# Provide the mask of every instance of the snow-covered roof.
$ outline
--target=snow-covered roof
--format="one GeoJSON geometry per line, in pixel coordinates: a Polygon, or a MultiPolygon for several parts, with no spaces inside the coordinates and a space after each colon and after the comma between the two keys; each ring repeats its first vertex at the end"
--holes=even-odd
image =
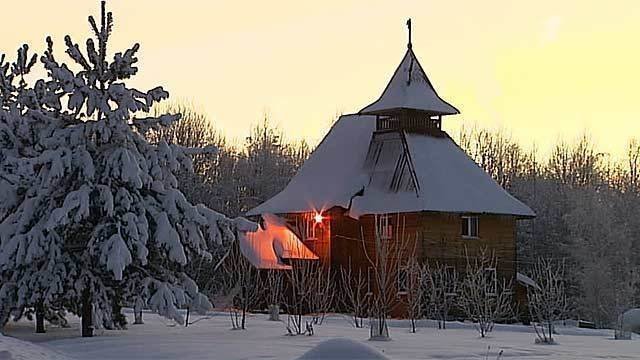
{"type": "Polygon", "coordinates": [[[381,96],[377,101],[360,110],[359,114],[383,114],[402,109],[409,109],[418,110],[438,115],[450,115],[459,113],[458,109],[440,98],[417,59],[412,49],[409,48],[381,96]]]}
{"type": "MultiPolygon", "coordinates": [[[[389,145],[390,153],[408,156],[412,176],[417,184],[392,192],[374,177],[386,172],[366,164],[370,147],[374,144],[375,116],[347,115],[340,118],[284,190],[262,204],[248,212],[248,216],[266,213],[295,213],[325,210],[335,206],[349,208],[350,201],[353,197],[350,213],[353,217],[368,214],[429,211],[440,212],[501,214],[523,217],[534,217],[534,211],[508,193],[459,148],[455,142],[447,136],[439,137],[409,133],[401,133],[407,143],[405,153],[399,152],[390,139],[384,139],[389,145]],[[362,196],[353,196],[364,188],[362,196]]],[[[390,163],[399,163],[391,158],[390,163]]]]}
{"type": "Polygon", "coordinates": [[[528,287],[531,287],[539,290],[540,288],[538,284],[531,278],[519,272],[518,272],[516,277],[517,281],[528,287]]]}
{"type": "Polygon", "coordinates": [[[259,269],[290,269],[291,267],[283,262],[284,259],[304,259],[315,260],[319,258],[304,245],[291,229],[286,226],[286,222],[282,219],[272,214],[264,213],[262,217],[264,221],[265,229],[259,228],[253,232],[241,233],[238,240],[241,252],[249,261],[253,265],[259,269]]]}

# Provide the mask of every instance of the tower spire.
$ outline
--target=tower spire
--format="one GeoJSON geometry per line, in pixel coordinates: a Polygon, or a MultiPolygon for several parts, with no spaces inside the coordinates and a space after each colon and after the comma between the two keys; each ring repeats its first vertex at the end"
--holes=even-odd
{"type": "MultiPolygon", "coordinates": [[[[407,46],[410,51],[412,49],[411,28],[411,18],[409,18],[406,23],[406,24],[408,28],[408,42],[407,46]]],[[[411,79],[413,67],[413,58],[411,58],[411,62],[408,71],[407,85],[408,87],[411,83],[411,79]]]]}
{"type": "Polygon", "coordinates": [[[412,47],[412,41],[411,36],[412,38],[411,18],[409,18],[406,23],[406,24],[408,28],[408,42],[407,46],[410,50],[412,47]]]}

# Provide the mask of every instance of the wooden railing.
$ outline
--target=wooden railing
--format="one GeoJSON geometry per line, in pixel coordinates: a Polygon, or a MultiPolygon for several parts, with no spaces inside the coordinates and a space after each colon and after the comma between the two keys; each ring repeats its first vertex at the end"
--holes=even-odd
{"type": "Polygon", "coordinates": [[[441,123],[441,117],[439,116],[435,117],[416,114],[405,114],[397,116],[378,116],[376,120],[376,128],[378,131],[399,130],[403,130],[408,132],[421,133],[437,136],[442,136],[441,123]]]}

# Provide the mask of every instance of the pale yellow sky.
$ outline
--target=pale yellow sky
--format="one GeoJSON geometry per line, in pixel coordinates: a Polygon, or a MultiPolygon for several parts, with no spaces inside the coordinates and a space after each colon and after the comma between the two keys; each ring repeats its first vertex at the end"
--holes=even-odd
{"type": "MultiPolygon", "coordinates": [[[[162,84],[175,99],[189,99],[208,114],[220,130],[239,139],[266,113],[285,130],[288,138],[305,138],[314,143],[321,139],[338,113],[354,113],[378,97],[406,50],[406,18],[412,17],[414,50],[440,95],[461,110],[461,115],[447,118],[444,127],[454,133],[462,123],[509,130],[522,144],[547,148],[560,137],[573,138],[588,130],[602,149],[620,155],[629,136],[640,137],[640,117],[637,107],[640,79],[640,0],[551,0],[521,1],[517,0],[321,1],[211,1],[109,0],[109,8],[114,12],[116,23],[111,50],[121,51],[129,43],[140,42],[141,71],[133,83],[143,88],[162,84]]],[[[3,4],[0,25],[0,52],[11,53],[24,41],[40,52],[46,35],[51,34],[61,52],[65,33],[82,43],[90,31],[85,17],[98,12],[98,0],[23,0],[3,4]]]]}

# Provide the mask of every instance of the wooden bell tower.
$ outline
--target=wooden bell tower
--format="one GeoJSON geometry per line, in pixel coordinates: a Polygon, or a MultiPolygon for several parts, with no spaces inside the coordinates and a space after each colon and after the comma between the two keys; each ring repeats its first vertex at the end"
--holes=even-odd
{"type": "Polygon", "coordinates": [[[383,93],[377,101],[362,109],[359,113],[363,115],[376,115],[376,131],[402,131],[410,133],[417,133],[435,136],[444,136],[442,129],[442,117],[447,115],[460,114],[457,109],[442,99],[438,95],[412,50],[412,29],[411,19],[407,19],[408,37],[407,50],[402,61],[394,73],[383,93]]]}

